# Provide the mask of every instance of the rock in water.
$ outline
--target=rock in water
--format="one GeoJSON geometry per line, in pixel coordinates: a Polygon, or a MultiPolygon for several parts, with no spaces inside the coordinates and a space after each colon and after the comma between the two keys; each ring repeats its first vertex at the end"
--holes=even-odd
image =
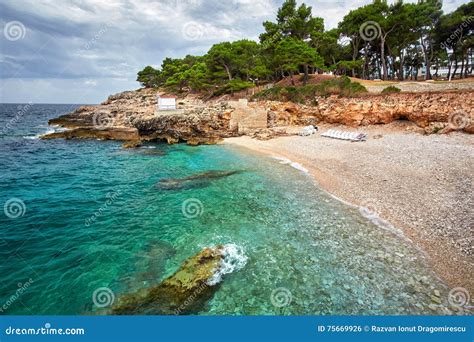
{"type": "Polygon", "coordinates": [[[183,178],[175,178],[161,179],[156,185],[159,189],[166,190],[173,190],[195,188],[208,186],[210,184],[211,180],[223,178],[232,175],[242,172],[237,170],[225,171],[214,170],[201,173],[191,176],[183,178]]]}
{"type": "Polygon", "coordinates": [[[129,140],[131,141],[127,141],[124,143],[122,145],[123,148],[137,148],[141,146],[142,144],[143,143],[139,140],[129,140]]]}
{"type": "Polygon", "coordinates": [[[174,315],[198,312],[202,307],[212,296],[217,289],[223,275],[242,268],[246,264],[247,258],[243,253],[242,249],[235,245],[220,245],[212,248],[206,248],[196,255],[185,261],[178,271],[158,285],[134,294],[122,296],[111,310],[111,314],[122,315],[174,315]]]}

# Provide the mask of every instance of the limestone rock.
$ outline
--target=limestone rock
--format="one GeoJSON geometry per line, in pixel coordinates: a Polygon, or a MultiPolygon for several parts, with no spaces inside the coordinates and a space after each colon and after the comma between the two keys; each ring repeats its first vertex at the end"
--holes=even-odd
{"type": "Polygon", "coordinates": [[[198,311],[213,294],[218,287],[215,285],[209,285],[208,282],[219,268],[223,257],[223,246],[219,246],[212,248],[206,248],[196,255],[186,260],[179,270],[158,285],[134,294],[125,295],[119,298],[117,304],[111,309],[111,314],[122,315],[161,315],[184,314],[198,311]]]}
{"type": "Polygon", "coordinates": [[[127,141],[124,143],[122,145],[123,148],[136,148],[141,146],[142,144],[143,143],[139,140],[129,140],[131,141],[127,141]]]}
{"type": "Polygon", "coordinates": [[[315,125],[321,122],[333,124],[341,124],[354,127],[362,125],[385,124],[398,120],[408,120],[413,122],[418,126],[424,129],[426,133],[447,133],[454,130],[462,130],[468,133],[474,133],[474,90],[464,91],[447,91],[432,93],[402,93],[385,95],[381,94],[368,94],[355,98],[333,96],[316,98],[312,106],[283,102],[266,101],[269,108],[269,126],[308,125],[315,125]]]}
{"type": "Polygon", "coordinates": [[[69,130],[48,134],[41,136],[41,139],[55,139],[59,138],[70,139],[89,139],[112,140],[128,140],[137,141],[139,138],[138,131],[134,128],[121,127],[117,127],[105,129],[98,129],[91,127],[81,127],[69,130]]]}

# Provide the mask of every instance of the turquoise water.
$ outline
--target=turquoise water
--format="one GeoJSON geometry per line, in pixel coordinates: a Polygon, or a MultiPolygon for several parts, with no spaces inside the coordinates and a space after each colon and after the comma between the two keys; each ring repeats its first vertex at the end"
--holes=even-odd
{"type": "MultiPolygon", "coordinates": [[[[27,110],[1,137],[0,204],[15,198],[19,206],[6,208],[0,217],[0,309],[4,304],[2,314],[103,314],[108,308],[100,308],[93,300],[94,291],[106,287],[116,300],[120,295],[155,285],[175,271],[182,262],[205,247],[222,243],[234,244],[244,251],[247,262],[243,268],[225,276],[212,299],[197,314],[259,315],[264,314],[294,315],[325,314],[443,314],[447,296],[445,287],[431,272],[420,253],[412,245],[389,230],[380,228],[361,215],[360,211],[336,200],[317,187],[308,175],[276,160],[226,145],[191,147],[184,145],[149,144],[138,149],[124,150],[118,141],[41,141],[34,136],[47,130],[47,119],[71,110],[71,105],[36,105],[27,110]],[[187,177],[211,170],[234,170],[242,172],[178,189],[161,189],[156,185],[161,179],[187,177]],[[431,296],[435,288],[440,291],[443,305],[434,309],[431,296]]],[[[4,128],[20,110],[16,105],[1,105],[0,119],[4,128]]]]}

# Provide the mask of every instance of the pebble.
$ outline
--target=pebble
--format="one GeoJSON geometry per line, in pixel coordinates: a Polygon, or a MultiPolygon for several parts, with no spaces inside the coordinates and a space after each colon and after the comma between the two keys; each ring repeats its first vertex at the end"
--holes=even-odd
{"type": "Polygon", "coordinates": [[[435,296],[431,296],[430,299],[431,297],[432,302],[437,303],[435,304],[440,304],[442,303],[440,298],[435,296]]]}

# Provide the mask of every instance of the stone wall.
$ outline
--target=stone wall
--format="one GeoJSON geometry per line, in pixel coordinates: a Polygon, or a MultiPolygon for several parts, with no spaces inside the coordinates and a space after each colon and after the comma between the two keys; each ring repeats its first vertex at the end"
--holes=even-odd
{"type": "Polygon", "coordinates": [[[258,103],[249,103],[246,99],[242,99],[238,101],[229,101],[228,103],[234,110],[231,115],[230,126],[230,130],[236,130],[240,134],[246,134],[257,129],[267,128],[267,112],[266,108],[258,103]]]}

